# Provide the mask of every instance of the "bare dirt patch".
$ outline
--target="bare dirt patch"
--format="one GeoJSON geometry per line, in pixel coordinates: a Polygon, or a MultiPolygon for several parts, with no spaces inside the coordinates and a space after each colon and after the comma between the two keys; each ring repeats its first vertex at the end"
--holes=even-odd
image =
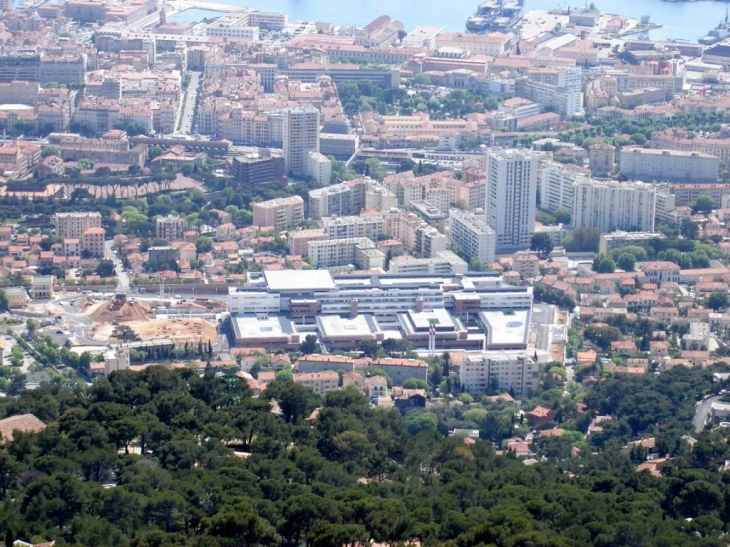
{"type": "Polygon", "coordinates": [[[145,320],[151,317],[151,309],[148,303],[139,301],[135,302],[126,301],[123,304],[113,300],[108,302],[104,302],[99,305],[88,308],[88,315],[95,324],[110,323],[118,323],[145,320]]]}
{"type": "MultiPolygon", "coordinates": [[[[158,338],[168,338],[177,343],[187,342],[194,344],[201,340],[206,344],[209,340],[213,343],[217,342],[218,336],[216,325],[209,321],[199,318],[177,318],[173,319],[148,319],[127,321],[123,323],[129,327],[143,340],[158,338]]],[[[94,327],[90,334],[92,338],[105,341],[109,340],[114,329],[115,325],[105,322],[94,327]]]]}

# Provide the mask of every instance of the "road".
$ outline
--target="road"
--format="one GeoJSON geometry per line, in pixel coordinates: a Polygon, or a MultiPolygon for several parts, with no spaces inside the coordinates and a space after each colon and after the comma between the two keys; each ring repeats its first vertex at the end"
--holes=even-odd
{"type": "Polygon", "coordinates": [[[721,396],[714,396],[705,400],[699,405],[697,407],[694,419],[694,426],[695,432],[699,433],[703,431],[706,423],[707,417],[713,403],[719,401],[721,398],[721,396]]]}
{"type": "Polygon", "coordinates": [[[193,117],[198,95],[201,72],[197,71],[190,71],[191,77],[186,94],[184,95],[185,99],[184,103],[182,106],[182,122],[175,133],[179,134],[191,134],[194,122],[193,117]]]}
{"type": "Polygon", "coordinates": [[[130,285],[129,277],[124,268],[122,262],[113,250],[113,240],[109,240],[105,242],[105,258],[112,261],[115,267],[115,273],[118,279],[117,288],[117,293],[127,293],[130,285]]]}

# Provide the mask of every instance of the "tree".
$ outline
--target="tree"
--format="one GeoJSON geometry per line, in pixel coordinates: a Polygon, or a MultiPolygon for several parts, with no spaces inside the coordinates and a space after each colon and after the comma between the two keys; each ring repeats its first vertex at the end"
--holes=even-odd
{"type": "Polygon", "coordinates": [[[571,220],[571,212],[566,208],[561,207],[556,210],[552,214],[554,218],[557,223],[565,225],[569,225],[571,220]]]}
{"type": "Polygon", "coordinates": [[[714,200],[709,195],[702,195],[698,196],[692,205],[692,210],[697,213],[707,213],[711,212],[714,208],[714,200]]]}
{"type": "Polygon", "coordinates": [[[627,253],[622,253],[619,257],[617,263],[618,267],[627,272],[633,272],[635,267],[635,263],[636,261],[633,254],[627,253]]]}
{"type": "Polygon", "coordinates": [[[407,378],[403,383],[403,387],[407,389],[424,389],[424,390],[428,389],[428,383],[426,380],[414,378],[407,378]]]}
{"type": "Polygon", "coordinates": [[[14,344],[11,350],[11,365],[14,367],[19,367],[23,365],[24,359],[24,353],[19,344],[14,344]]]}
{"type": "Polygon", "coordinates": [[[615,271],[615,264],[611,256],[601,253],[594,258],[593,265],[593,270],[599,273],[611,273],[615,271]]]}
{"type": "Polygon", "coordinates": [[[728,296],[726,292],[713,291],[709,296],[707,300],[707,305],[716,312],[721,309],[726,308],[728,303],[728,296]]]}
{"type": "Polygon", "coordinates": [[[320,346],[318,342],[317,336],[313,334],[308,334],[300,345],[299,348],[300,353],[307,355],[311,354],[315,354],[320,352],[320,346]]]}
{"type": "Polygon", "coordinates": [[[553,244],[550,237],[547,233],[541,232],[543,233],[536,233],[532,236],[530,246],[530,250],[536,251],[544,257],[547,257],[553,249],[553,244]]]}
{"type": "Polygon", "coordinates": [[[96,274],[102,277],[113,277],[115,273],[115,267],[113,261],[105,259],[99,260],[96,270],[96,274]]]}
{"type": "Polygon", "coordinates": [[[435,430],[438,424],[438,418],[433,412],[412,411],[408,413],[406,420],[406,427],[409,434],[416,435],[424,431],[435,430]]]}
{"type": "Polygon", "coordinates": [[[213,240],[210,238],[205,236],[201,236],[196,239],[196,249],[198,253],[207,253],[213,251],[213,240]]]}
{"type": "Polygon", "coordinates": [[[9,310],[9,303],[6,292],[4,290],[0,290],[0,312],[4,312],[9,310]]]}
{"type": "Polygon", "coordinates": [[[137,333],[133,329],[127,325],[117,325],[112,332],[111,337],[121,341],[122,342],[127,342],[140,341],[141,339],[137,333]]]}
{"type": "Polygon", "coordinates": [[[694,240],[698,238],[699,232],[699,228],[696,223],[689,220],[684,220],[681,225],[680,230],[680,234],[685,238],[690,240],[694,240]]]}

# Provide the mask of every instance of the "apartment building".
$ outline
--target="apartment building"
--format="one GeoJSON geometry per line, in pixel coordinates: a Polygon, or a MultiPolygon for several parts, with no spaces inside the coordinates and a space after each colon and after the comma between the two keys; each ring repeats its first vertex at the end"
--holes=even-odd
{"type": "Polygon", "coordinates": [[[393,385],[401,385],[409,378],[427,380],[428,371],[428,367],[427,363],[419,359],[382,358],[372,361],[370,367],[376,369],[381,369],[390,377],[393,385]]]}
{"type": "Polygon", "coordinates": [[[495,230],[497,238],[497,252],[505,252],[525,249],[529,247],[531,239],[534,234],[537,186],[537,157],[529,151],[519,150],[503,150],[495,149],[488,152],[486,158],[486,178],[487,182],[485,212],[486,224],[495,230]]]}
{"type": "Polygon", "coordinates": [[[24,307],[30,300],[30,299],[24,287],[7,287],[3,289],[3,291],[7,299],[9,308],[12,309],[24,307]]]}
{"type": "Polygon", "coordinates": [[[164,239],[170,242],[179,241],[183,239],[183,234],[189,227],[189,222],[185,219],[178,216],[170,215],[164,217],[158,217],[155,222],[156,226],[156,238],[164,239]]]}
{"type": "Polygon", "coordinates": [[[466,256],[478,258],[483,263],[494,263],[497,240],[495,230],[486,224],[483,215],[479,215],[469,212],[451,209],[449,219],[450,228],[449,233],[453,248],[457,245],[466,256]]]}
{"type": "Polygon", "coordinates": [[[338,239],[367,238],[376,241],[381,235],[385,234],[385,221],[383,216],[377,215],[366,215],[363,216],[329,217],[322,219],[321,224],[327,239],[338,239]]]}
{"type": "Polygon", "coordinates": [[[613,171],[615,164],[616,147],[612,145],[603,143],[597,143],[588,146],[588,154],[590,170],[593,176],[604,176],[609,174],[613,171]]]}
{"type": "Polygon", "coordinates": [[[54,214],[54,223],[57,237],[64,238],[80,239],[86,229],[91,228],[101,228],[101,214],[98,212],[65,212],[54,214]]]}
{"type": "Polygon", "coordinates": [[[638,182],[628,182],[600,181],[588,178],[582,178],[575,183],[574,190],[574,198],[572,212],[572,223],[575,228],[599,228],[604,232],[610,232],[616,229],[648,231],[654,231],[656,207],[656,188],[649,184],[638,182]]]}
{"type": "Polygon", "coordinates": [[[287,241],[289,248],[289,252],[293,255],[299,255],[305,258],[308,254],[308,243],[311,241],[319,241],[328,239],[323,229],[309,229],[307,230],[290,230],[287,234],[287,241]]]}
{"type": "Polygon", "coordinates": [[[621,149],[620,156],[620,171],[626,178],[646,181],[667,182],[709,183],[717,181],[719,177],[720,161],[718,157],[695,151],[646,149],[639,147],[626,147],[621,149]]]}
{"type": "Polygon", "coordinates": [[[92,227],[85,229],[81,236],[80,243],[82,253],[94,258],[103,258],[104,254],[105,230],[100,227],[92,227]]]}
{"type": "Polygon", "coordinates": [[[286,170],[285,161],[282,156],[271,154],[269,150],[261,149],[255,153],[234,157],[232,161],[231,170],[236,182],[242,186],[248,188],[262,184],[283,179],[286,177],[286,170]]]}
{"type": "Polygon", "coordinates": [[[304,177],[308,175],[308,164],[309,152],[319,152],[320,113],[315,107],[306,107],[287,110],[284,114],[283,137],[283,146],[286,171],[297,177],[304,177]]]}
{"type": "Polygon", "coordinates": [[[502,353],[486,352],[480,354],[470,355],[462,361],[459,371],[460,386],[467,392],[477,396],[492,390],[513,391],[516,397],[527,397],[537,393],[539,384],[539,364],[525,353],[502,353]]]}
{"type": "Polygon", "coordinates": [[[613,232],[601,234],[599,242],[599,253],[607,253],[614,249],[626,246],[638,246],[647,248],[656,240],[666,239],[666,235],[660,232],[627,232],[618,230],[613,232]]]}
{"type": "Polygon", "coordinates": [[[323,397],[324,396],[331,391],[339,389],[338,385],[339,381],[339,376],[337,372],[320,372],[316,373],[294,373],[294,382],[310,389],[316,394],[323,397]]]}
{"type": "Polygon", "coordinates": [[[309,151],[307,155],[307,175],[320,185],[327,185],[331,182],[332,174],[332,162],[327,157],[320,153],[315,151],[309,151]]]}
{"type": "Polygon", "coordinates": [[[304,222],[304,200],[299,196],[290,196],[292,197],[278,198],[253,204],[253,226],[272,226],[278,231],[282,231],[299,225],[304,222]]]}
{"type": "Polygon", "coordinates": [[[468,263],[451,251],[440,251],[435,258],[414,258],[407,256],[401,256],[393,258],[389,263],[388,273],[392,274],[417,276],[420,275],[450,275],[467,274],[469,267],[468,263]]]}
{"type": "Polygon", "coordinates": [[[494,32],[485,34],[467,33],[460,32],[456,33],[442,33],[436,36],[436,46],[439,48],[457,48],[467,52],[473,55],[486,55],[494,57],[500,56],[507,52],[511,51],[515,37],[511,34],[507,34],[499,32],[494,32]]]}
{"type": "Polygon", "coordinates": [[[207,25],[205,30],[206,36],[249,40],[255,42],[259,41],[259,31],[258,27],[250,25],[249,11],[243,11],[230,13],[222,17],[207,25]]]}
{"type": "Polygon", "coordinates": [[[385,254],[378,250],[372,240],[365,238],[342,239],[311,241],[307,243],[308,249],[307,253],[314,267],[322,268],[353,265],[362,270],[384,269],[385,254]]]}
{"type": "Polygon", "coordinates": [[[651,143],[653,149],[688,151],[694,151],[714,156],[727,165],[730,165],[730,140],[723,138],[714,138],[701,136],[697,136],[690,138],[685,129],[671,128],[666,130],[653,133],[651,143]]]}
{"type": "Polygon", "coordinates": [[[309,191],[308,216],[315,220],[331,216],[337,216],[358,215],[365,207],[367,190],[372,186],[378,187],[378,183],[369,178],[360,178],[349,181],[309,191]]]}
{"type": "Polygon", "coordinates": [[[449,240],[447,236],[439,231],[435,228],[424,223],[416,229],[413,250],[419,257],[426,258],[436,258],[440,252],[445,251],[449,248],[449,240]]]}
{"type": "Polygon", "coordinates": [[[335,372],[339,371],[346,372],[350,372],[354,371],[354,362],[352,358],[340,355],[322,354],[302,355],[297,361],[296,367],[297,373],[310,373],[335,372]]]}
{"type": "Polygon", "coordinates": [[[573,186],[578,179],[590,173],[590,171],[580,167],[568,164],[563,164],[556,162],[545,162],[540,169],[539,177],[540,183],[539,190],[539,207],[545,211],[553,212],[562,207],[572,211],[573,203],[573,186]]]}
{"type": "Polygon", "coordinates": [[[537,73],[532,73],[528,76],[515,80],[515,91],[516,95],[534,102],[545,108],[551,108],[565,118],[569,118],[581,112],[583,107],[582,74],[577,70],[559,70],[554,76],[550,73],[546,79],[537,73]]]}

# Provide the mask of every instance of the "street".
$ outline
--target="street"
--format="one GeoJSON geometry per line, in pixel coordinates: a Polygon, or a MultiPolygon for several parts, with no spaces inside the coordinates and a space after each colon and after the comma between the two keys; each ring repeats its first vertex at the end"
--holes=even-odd
{"type": "Polygon", "coordinates": [[[185,100],[182,106],[181,121],[176,133],[187,135],[192,133],[193,123],[194,122],[193,117],[198,95],[201,72],[197,71],[190,71],[191,77],[187,90],[184,96],[185,100]]]}
{"type": "Polygon", "coordinates": [[[115,273],[118,279],[117,288],[117,293],[127,293],[130,285],[129,277],[125,270],[124,270],[122,262],[113,250],[113,241],[110,240],[105,242],[105,258],[112,261],[115,267],[115,273]]]}
{"type": "Polygon", "coordinates": [[[707,415],[709,414],[712,404],[720,400],[721,396],[714,396],[705,400],[699,405],[697,407],[694,419],[694,428],[696,433],[699,433],[703,431],[706,424],[707,419],[707,415]]]}

